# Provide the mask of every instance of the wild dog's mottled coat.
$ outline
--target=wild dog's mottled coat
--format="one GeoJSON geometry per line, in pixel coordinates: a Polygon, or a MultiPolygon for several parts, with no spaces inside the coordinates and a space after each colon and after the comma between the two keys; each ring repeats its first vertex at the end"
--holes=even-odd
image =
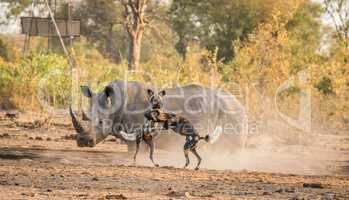
{"type": "MultiPolygon", "coordinates": [[[[175,114],[165,112],[162,107],[162,97],[166,94],[165,91],[162,91],[157,94],[155,94],[152,90],[148,89],[148,92],[150,105],[149,109],[145,113],[145,117],[151,126],[150,131],[153,127],[155,122],[159,123],[163,123],[163,129],[170,129],[177,133],[186,137],[186,141],[183,148],[186,160],[184,168],[188,166],[190,161],[189,160],[188,152],[190,151],[197,157],[198,161],[197,165],[195,169],[198,170],[201,162],[201,158],[196,150],[198,142],[202,139],[209,140],[209,136],[204,137],[200,137],[191,123],[185,118],[175,114]]],[[[152,154],[151,157],[152,160],[152,154]]]]}

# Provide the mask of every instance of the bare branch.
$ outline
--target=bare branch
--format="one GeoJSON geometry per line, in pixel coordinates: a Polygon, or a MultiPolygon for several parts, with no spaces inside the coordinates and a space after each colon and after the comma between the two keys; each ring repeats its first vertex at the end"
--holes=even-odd
{"type": "Polygon", "coordinates": [[[346,45],[346,47],[349,47],[349,3],[345,0],[324,0],[324,7],[326,11],[331,19],[335,29],[338,40],[346,45]]]}

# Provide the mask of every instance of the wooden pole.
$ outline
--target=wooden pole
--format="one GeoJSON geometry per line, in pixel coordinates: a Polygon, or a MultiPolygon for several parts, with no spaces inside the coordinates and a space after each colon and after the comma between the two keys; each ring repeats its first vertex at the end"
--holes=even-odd
{"type": "MultiPolygon", "coordinates": [[[[52,40],[51,35],[51,25],[52,21],[50,20],[48,20],[48,47],[47,52],[50,53],[51,51],[51,44],[52,40]]],[[[49,7],[52,8],[52,0],[49,0],[49,7]]]]}
{"type": "Polygon", "coordinates": [[[50,7],[49,8],[48,0],[45,0],[46,6],[47,7],[54,26],[57,33],[62,46],[64,52],[67,58],[69,64],[71,68],[72,86],[71,95],[72,103],[72,107],[76,108],[73,106],[78,104],[75,103],[78,98],[76,98],[76,96],[78,93],[78,80],[76,67],[76,63],[75,59],[71,56],[64,42],[61,34],[55,19],[53,15],[53,13],[50,7]]]}
{"type": "MultiPolygon", "coordinates": [[[[79,76],[78,72],[76,68],[76,61],[70,57],[73,64],[72,63],[71,68],[72,88],[72,106],[78,109],[78,113],[79,112],[81,111],[81,107],[79,103],[79,97],[82,95],[79,95],[79,76]]],[[[69,45],[70,53],[73,46],[73,38],[74,38],[71,34],[72,14],[72,0],[69,0],[67,4],[67,33],[69,36],[69,45]]]]}
{"type": "Polygon", "coordinates": [[[32,29],[33,21],[32,17],[34,17],[34,12],[35,2],[36,4],[35,0],[33,0],[30,13],[30,18],[31,16],[30,22],[29,31],[27,35],[25,36],[25,40],[24,44],[23,53],[24,56],[27,56],[27,54],[30,48],[31,33],[32,29]]]}
{"type": "Polygon", "coordinates": [[[67,32],[69,36],[69,46],[72,47],[73,40],[73,36],[70,36],[71,30],[72,18],[72,14],[71,12],[72,8],[72,4],[71,0],[70,0],[67,5],[67,22],[68,20],[67,27],[67,32]]]}

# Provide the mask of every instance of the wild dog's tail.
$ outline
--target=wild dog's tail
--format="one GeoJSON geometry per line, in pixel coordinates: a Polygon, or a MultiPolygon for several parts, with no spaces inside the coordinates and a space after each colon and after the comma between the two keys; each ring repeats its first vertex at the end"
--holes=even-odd
{"type": "Polygon", "coordinates": [[[223,129],[222,126],[217,126],[214,131],[209,134],[209,141],[207,142],[211,143],[215,143],[221,135],[223,133],[223,129]]]}
{"type": "Polygon", "coordinates": [[[209,135],[207,135],[203,137],[202,138],[200,135],[199,140],[206,140],[204,141],[209,142],[210,139],[209,135]]]}
{"type": "Polygon", "coordinates": [[[217,126],[214,131],[204,137],[200,137],[200,139],[202,139],[206,141],[206,142],[213,143],[218,139],[221,134],[222,134],[223,130],[221,126],[217,126]]]}

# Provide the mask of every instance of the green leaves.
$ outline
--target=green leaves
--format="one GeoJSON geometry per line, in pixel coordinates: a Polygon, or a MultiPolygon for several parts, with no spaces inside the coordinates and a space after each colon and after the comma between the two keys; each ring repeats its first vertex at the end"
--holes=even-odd
{"type": "Polygon", "coordinates": [[[199,38],[201,45],[213,52],[218,47],[218,55],[219,59],[224,59],[226,63],[234,58],[234,50],[232,44],[233,41],[238,39],[243,41],[247,38],[248,34],[252,32],[259,24],[267,20],[269,16],[267,7],[265,9],[265,1],[259,0],[255,1],[238,0],[234,1],[220,0],[208,0],[204,1],[190,0],[178,0],[173,2],[170,13],[171,13],[172,26],[179,38],[177,41],[176,48],[178,52],[184,56],[186,52],[185,50],[189,43],[194,37],[199,38]]]}
{"type": "Polygon", "coordinates": [[[22,12],[32,4],[33,0],[23,0],[19,1],[7,0],[2,0],[2,3],[7,3],[8,7],[8,11],[6,15],[7,19],[19,16],[22,12]]]}
{"type": "Polygon", "coordinates": [[[49,99],[62,99],[61,103],[56,101],[57,105],[65,103],[68,103],[70,95],[70,83],[69,68],[64,58],[57,55],[34,54],[27,58],[23,58],[16,62],[5,62],[0,65],[0,83],[2,96],[9,97],[13,100],[18,99],[22,101],[27,101],[25,105],[17,105],[21,102],[12,102],[13,105],[22,106],[29,106],[37,103],[38,93],[39,89],[44,89],[44,95],[49,99]]]}
{"type": "Polygon", "coordinates": [[[322,94],[326,95],[330,95],[335,94],[333,91],[332,84],[332,80],[330,78],[326,77],[322,77],[316,85],[315,83],[315,88],[317,88],[322,94]]]}

